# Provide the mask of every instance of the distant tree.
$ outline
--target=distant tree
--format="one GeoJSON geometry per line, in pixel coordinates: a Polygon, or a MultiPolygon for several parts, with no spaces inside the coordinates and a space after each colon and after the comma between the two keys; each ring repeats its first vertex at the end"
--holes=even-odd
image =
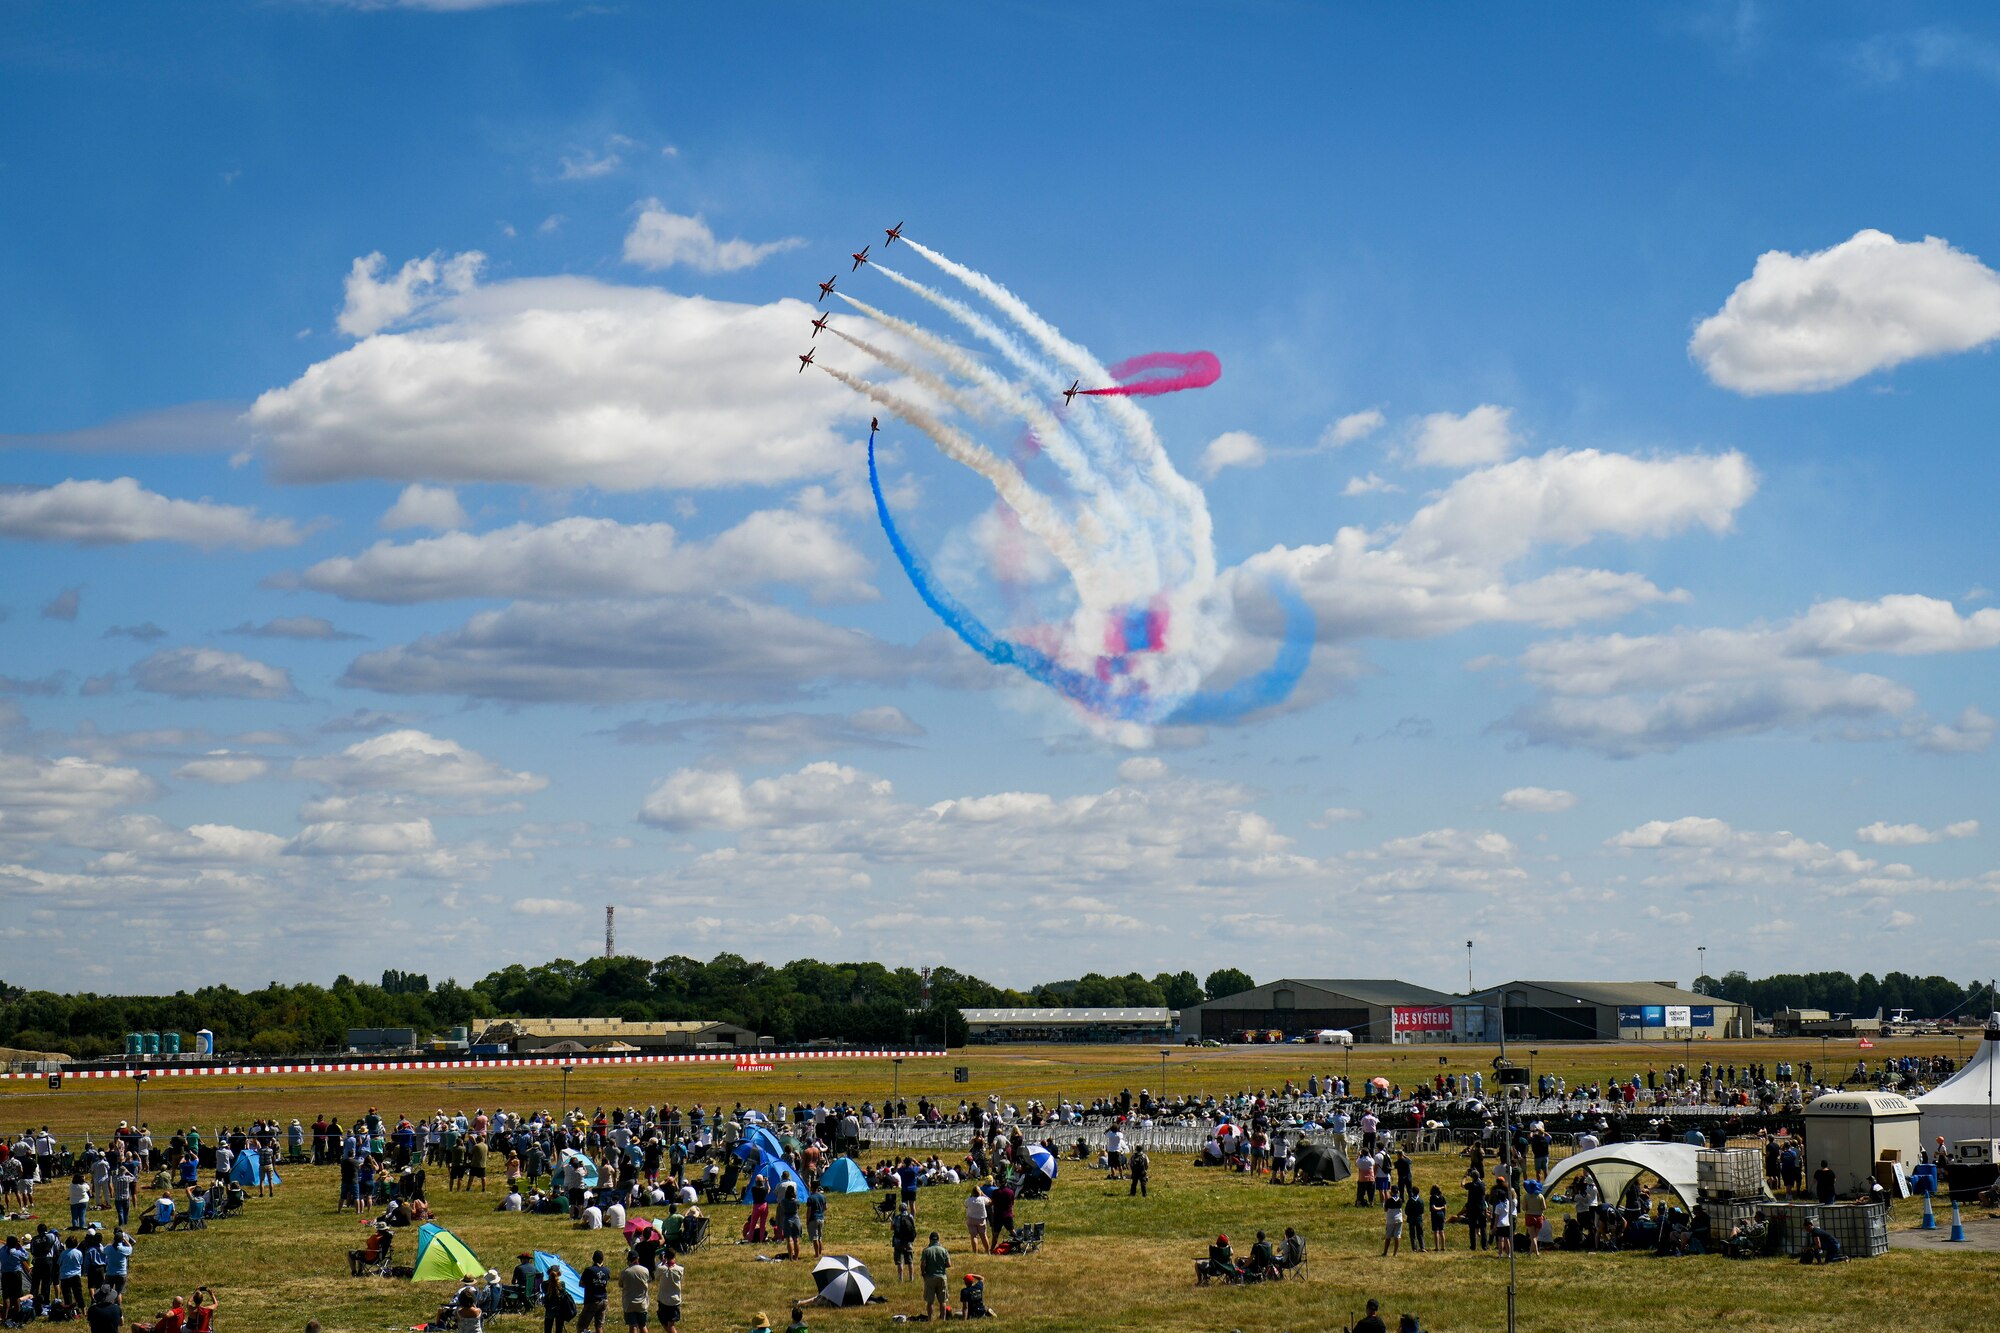
{"type": "Polygon", "coordinates": [[[1191,971],[1184,970],[1173,974],[1162,972],[1155,976],[1152,984],[1162,993],[1164,1005],[1177,1009],[1200,1004],[1204,997],[1200,983],[1191,971]]]}
{"type": "Polygon", "coordinates": [[[1205,986],[1206,997],[1211,1000],[1218,999],[1252,989],[1257,985],[1249,974],[1237,968],[1223,968],[1211,972],[1206,979],[1205,986]]]}

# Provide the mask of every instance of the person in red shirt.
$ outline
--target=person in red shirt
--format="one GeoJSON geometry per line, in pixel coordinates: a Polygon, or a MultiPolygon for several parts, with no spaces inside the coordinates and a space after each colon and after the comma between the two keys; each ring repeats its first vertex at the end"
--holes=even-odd
{"type": "Polygon", "coordinates": [[[156,1321],[149,1325],[135,1322],[132,1326],[136,1333],[183,1333],[186,1325],[184,1301],[179,1297],[174,1297],[170,1310],[160,1315],[156,1321]]]}

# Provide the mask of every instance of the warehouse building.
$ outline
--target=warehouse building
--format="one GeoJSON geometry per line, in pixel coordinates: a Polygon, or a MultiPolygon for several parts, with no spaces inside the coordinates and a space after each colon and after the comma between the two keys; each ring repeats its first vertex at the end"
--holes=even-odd
{"type": "Polygon", "coordinates": [[[718,1051],[753,1048],[759,1044],[755,1033],[738,1025],[712,1021],[631,1021],[615,1018],[516,1018],[493,1020],[481,1031],[474,1044],[487,1047],[502,1046],[514,1054],[555,1053],[619,1053],[677,1051],[718,1051]]]}
{"type": "Polygon", "coordinates": [[[967,1041],[975,1045],[1013,1042],[1146,1043],[1171,1040],[1175,1034],[1175,1012],[1166,1007],[1074,1007],[1070,1008],[968,1008],[960,1011],[967,1027],[967,1041]]]}
{"type": "Polygon", "coordinates": [[[1428,1042],[1453,1040],[1462,1023],[1458,1000],[1448,994],[1406,982],[1383,980],[1281,979],[1181,1010],[1182,1037],[1232,1042],[1246,1033],[1278,1033],[1286,1040],[1324,1030],[1346,1030],[1358,1042],[1428,1042]]]}
{"type": "Polygon", "coordinates": [[[1483,1029],[1497,1036],[1503,1027],[1507,1040],[1538,1041],[1575,1040],[1670,1040],[1751,1037],[1751,1014],[1748,1008],[1722,998],[1682,989],[1670,982],[1589,982],[1521,980],[1468,995],[1468,1009],[1484,1010],[1483,1029]]]}

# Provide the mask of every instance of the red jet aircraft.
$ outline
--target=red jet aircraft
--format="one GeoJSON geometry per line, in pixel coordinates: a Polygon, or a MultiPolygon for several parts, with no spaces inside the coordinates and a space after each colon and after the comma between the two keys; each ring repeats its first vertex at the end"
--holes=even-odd
{"type": "Polygon", "coordinates": [[[1070,405],[1073,398],[1079,391],[1080,380],[1073,380],[1072,384],[1063,394],[1066,406],[1070,405]]]}
{"type": "Polygon", "coordinates": [[[813,333],[811,336],[815,339],[818,332],[826,329],[831,312],[824,313],[812,322],[813,333]]]}
{"type": "Polygon", "coordinates": [[[823,303],[825,297],[833,292],[838,275],[818,284],[820,294],[818,301],[823,303]]]}
{"type": "Polygon", "coordinates": [[[858,270],[860,266],[868,262],[869,251],[872,247],[864,245],[864,251],[853,253],[851,257],[854,262],[852,271],[858,270]]]}
{"type": "Polygon", "coordinates": [[[887,238],[885,242],[885,249],[890,245],[900,238],[900,233],[904,223],[900,221],[896,226],[890,229],[885,229],[887,238]]]}
{"type": "Polygon", "coordinates": [[[796,358],[800,361],[799,372],[801,374],[806,367],[813,364],[813,360],[815,349],[809,349],[809,352],[796,358]]]}

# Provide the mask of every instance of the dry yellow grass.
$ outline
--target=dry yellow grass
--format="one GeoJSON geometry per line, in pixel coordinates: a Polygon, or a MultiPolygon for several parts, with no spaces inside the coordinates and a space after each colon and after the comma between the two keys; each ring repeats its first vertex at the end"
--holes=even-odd
{"type": "MultiPolygon", "coordinates": [[[[1410,1308],[1443,1333],[1504,1328],[1505,1264],[1455,1247],[1449,1253],[1380,1258],[1380,1214],[1353,1207],[1351,1188],[1285,1188],[1164,1159],[1156,1163],[1154,1196],[1139,1201],[1095,1172],[1070,1166],[1050,1202],[1023,1204],[1021,1218],[1048,1222],[1048,1244],[1039,1255],[976,1260],[1004,1327],[1037,1333],[1085,1329],[1296,1330],[1340,1328],[1371,1294],[1391,1313],[1410,1308]],[[1277,1234],[1289,1223],[1310,1239],[1310,1281],[1243,1288],[1194,1287],[1190,1264],[1218,1230],[1243,1247],[1258,1226],[1277,1234]]],[[[1521,1327],[1618,1333],[1715,1323],[1733,1330],[1815,1330],[1911,1324],[1972,1329],[2000,1319],[2000,1255],[1896,1252],[1886,1258],[1819,1270],[1788,1263],[1556,1254],[1520,1263],[1521,1327]]],[[[362,1233],[354,1218],[333,1212],[336,1171],[293,1169],[278,1200],[253,1201],[246,1218],[142,1241],[127,1315],[147,1319],[174,1293],[207,1281],[222,1293],[221,1331],[297,1329],[310,1317],[349,1333],[415,1325],[447,1294],[444,1287],[346,1278],[345,1252],[362,1233]]],[[[145,1118],[154,1126],[340,1113],[555,1105],[561,1076],[539,1071],[482,1071],[478,1074],[158,1080],[144,1090],[145,1118]]],[[[902,1066],[903,1095],[1082,1095],[1158,1084],[1157,1049],[984,1048],[902,1066]],[[972,1067],[969,1086],[949,1082],[956,1063],[972,1067]]],[[[885,1062],[814,1062],[759,1075],[718,1068],[593,1072],[571,1075],[571,1100],[581,1105],[885,1096],[898,1076],[885,1062]]],[[[739,1213],[720,1208],[715,1242],[689,1260],[689,1333],[742,1330],[760,1309],[782,1324],[790,1299],[812,1290],[806,1264],[758,1263],[751,1247],[728,1244],[739,1213]]],[[[433,1193],[441,1219],[503,1272],[519,1249],[554,1249],[580,1265],[606,1233],[579,1234],[560,1219],[497,1214],[498,1196],[433,1193]]],[[[1168,1086],[1220,1092],[1338,1068],[1339,1051],[1287,1048],[1172,1053],[1168,1086]]],[[[58,1094],[21,1082],[0,1089],[0,1126],[48,1123],[69,1134],[106,1130],[132,1111],[127,1083],[72,1083],[58,1094]]],[[[887,1235],[869,1216],[869,1195],[833,1200],[828,1251],[856,1253],[889,1275],[887,1235]]],[[[1574,1046],[1542,1055],[1573,1079],[1667,1064],[1680,1051],[1574,1046]]],[[[913,1288],[888,1285],[888,1305],[810,1314],[816,1332],[888,1328],[889,1315],[921,1308],[913,1288]]],[[[1356,1052],[1352,1069],[1409,1080],[1418,1069],[1436,1069],[1435,1054],[1356,1052]]],[[[921,1207],[967,1267],[956,1193],[927,1189],[921,1207]]],[[[1819,1058],[1818,1043],[1696,1048],[1724,1059],[1819,1058]]],[[[1457,1184],[1456,1158],[1420,1159],[1418,1179],[1457,1184]]],[[[1885,1044],[1875,1055],[1954,1048],[1949,1042],[1885,1044]]],[[[1451,1050],[1458,1071],[1485,1064],[1491,1051],[1451,1050]]]]}

